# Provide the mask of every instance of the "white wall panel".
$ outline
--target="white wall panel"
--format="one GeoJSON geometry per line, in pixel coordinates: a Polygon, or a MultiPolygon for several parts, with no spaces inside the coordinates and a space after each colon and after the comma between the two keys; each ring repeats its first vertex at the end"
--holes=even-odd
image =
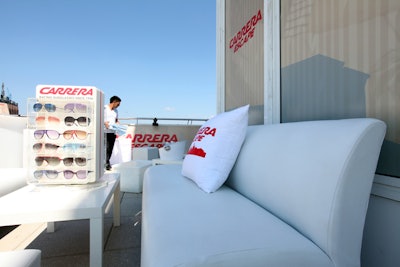
{"type": "Polygon", "coordinates": [[[250,109],[249,124],[264,124],[264,17],[263,0],[254,0],[250,1],[240,0],[225,1],[225,104],[225,110],[229,110],[246,104],[250,104],[250,109]]]}

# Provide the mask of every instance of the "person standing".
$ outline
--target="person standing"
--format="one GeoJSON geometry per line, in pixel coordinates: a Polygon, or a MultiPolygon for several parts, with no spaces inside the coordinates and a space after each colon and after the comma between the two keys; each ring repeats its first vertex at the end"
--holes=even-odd
{"type": "Polygon", "coordinates": [[[105,105],[104,110],[104,123],[105,127],[106,149],[106,158],[105,169],[107,170],[111,170],[111,167],[110,160],[115,142],[116,138],[116,135],[115,130],[112,129],[112,125],[115,124],[119,123],[118,118],[118,112],[117,108],[120,106],[121,100],[118,96],[112,96],[110,99],[109,104],[105,105]]]}

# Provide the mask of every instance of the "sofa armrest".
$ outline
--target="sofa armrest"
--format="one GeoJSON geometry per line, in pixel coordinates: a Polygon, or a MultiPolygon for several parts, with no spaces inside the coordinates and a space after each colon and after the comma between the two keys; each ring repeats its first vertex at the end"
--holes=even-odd
{"type": "Polygon", "coordinates": [[[10,251],[0,252],[0,266],[25,267],[40,267],[41,265],[41,251],[36,249],[25,249],[27,250],[22,250],[10,251]]]}
{"type": "Polygon", "coordinates": [[[26,185],[27,183],[27,169],[23,168],[0,168],[0,197],[1,197],[18,189],[26,185]]]}

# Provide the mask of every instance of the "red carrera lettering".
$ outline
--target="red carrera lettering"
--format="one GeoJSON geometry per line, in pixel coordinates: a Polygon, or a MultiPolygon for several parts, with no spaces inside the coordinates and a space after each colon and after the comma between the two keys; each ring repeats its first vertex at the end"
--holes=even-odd
{"type": "Polygon", "coordinates": [[[163,147],[163,144],[151,144],[143,143],[141,144],[132,144],[131,148],[132,146],[132,148],[147,147],[154,147],[159,148],[163,147]]]}
{"type": "Polygon", "coordinates": [[[135,134],[133,139],[132,141],[133,143],[138,142],[144,142],[145,140],[145,135],[141,134],[135,134]]]}
{"type": "Polygon", "coordinates": [[[190,148],[187,153],[188,155],[192,155],[201,157],[205,158],[206,157],[206,153],[202,148],[198,148],[195,146],[194,146],[190,148]]]}
{"type": "Polygon", "coordinates": [[[199,142],[203,140],[206,136],[210,136],[214,137],[217,131],[217,129],[216,128],[206,127],[201,127],[198,131],[193,140],[194,141],[199,141],[199,142]]]}
{"type": "Polygon", "coordinates": [[[174,133],[173,135],[167,134],[135,134],[132,141],[134,143],[142,143],[147,142],[152,143],[173,142],[177,142],[178,140],[177,136],[174,133]]]}
{"type": "Polygon", "coordinates": [[[231,39],[229,45],[230,49],[233,49],[235,54],[245,43],[247,43],[252,37],[253,39],[256,24],[261,20],[262,20],[262,15],[261,10],[258,10],[258,13],[253,16],[252,17],[231,39]]]}
{"type": "Polygon", "coordinates": [[[76,88],[68,87],[44,87],[40,89],[40,94],[45,95],[83,95],[81,96],[93,95],[93,90],[92,88],[88,88],[74,87],[76,88]]]}
{"type": "Polygon", "coordinates": [[[178,139],[176,135],[174,133],[174,136],[173,134],[168,142],[178,142],[178,139]]]}
{"type": "Polygon", "coordinates": [[[234,51],[235,53],[246,43],[252,38],[253,38],[254,34],[254,27],[248,34],[237,43],[236,43],[234,47],[234,51]]]}
{"type": "Polygon", "coordinates": [[[153,140],[150,142],[162,142],[162,138],[161,140],[162,135],[160,134],[154,134],[153,136],[153,140]]]}
{"type": "Polygon", "coordinates": [[[194,141],[202,141],[202,139],[206,136],[204,135],[196,135],[193,140],[194,141]]]}
{"type": "Polygon", "coordinates": [[[210,135],[215,136],[216,130],[216,128],[205,127],[201,127],[197,133],[197,135],[210,135]]]}

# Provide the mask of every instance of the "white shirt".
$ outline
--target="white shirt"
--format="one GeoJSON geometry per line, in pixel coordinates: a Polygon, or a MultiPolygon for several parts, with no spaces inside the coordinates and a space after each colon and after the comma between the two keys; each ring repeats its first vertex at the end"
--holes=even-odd
{"type": "MultiPolygon", "coordinates": [[[[109,122],[109,125],[115,124],[117,121],[118,117],[118,113],[117,109],[112,110],[109,106],[108,104],[104,106],[104,122],[109,122]]],[[[115,133],[115,130],[113,130],[105,128],[105,133],[115,133]]]]}

